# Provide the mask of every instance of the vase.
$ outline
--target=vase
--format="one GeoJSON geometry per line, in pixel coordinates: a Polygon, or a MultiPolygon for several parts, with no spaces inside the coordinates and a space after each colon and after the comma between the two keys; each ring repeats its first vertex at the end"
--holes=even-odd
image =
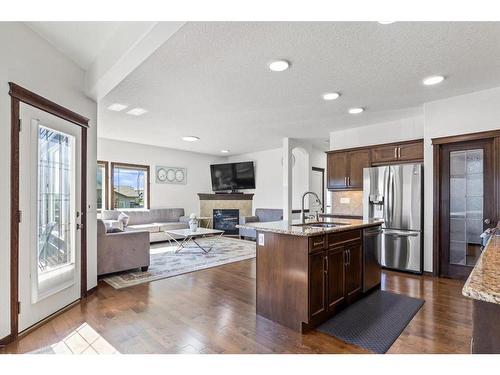
{"type": "Polygon", "coordinates": [[[189,227],[191,232],[196,232],[198,228],[198,220],[196,219],[191,219],[189,222],[189,227]]]}

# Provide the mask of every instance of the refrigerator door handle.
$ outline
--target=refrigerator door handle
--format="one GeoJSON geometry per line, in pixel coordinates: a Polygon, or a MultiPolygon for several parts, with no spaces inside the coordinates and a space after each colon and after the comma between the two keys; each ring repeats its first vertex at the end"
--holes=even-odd
{"type": "Polygon", "coordinates": [[[386,231],[388,230],[384,231],[384,235],[388,236],[397,237],[417,237],[419,236],[419,232],[415,232],[397,231],[386,231]]]}

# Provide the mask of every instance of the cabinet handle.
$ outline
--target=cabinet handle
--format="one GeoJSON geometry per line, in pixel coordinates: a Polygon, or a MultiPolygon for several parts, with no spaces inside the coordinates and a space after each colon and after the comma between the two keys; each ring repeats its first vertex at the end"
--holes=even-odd
{"type": "Polygon", "coordinates": [[[313,247],[320,246],[320,245],[324,245],[324,240],[323,240],[319,242],[313,242],[313,247]]]}
{"type": "Polygon", "coordinates": [[[328,271],[329,266],[328,261],[328,256],[326,256],[324,257],[325,263],[324,272],[327,273],[328,271]]]}
{"type": "Polygon", "coordinates": [[[347,177],[347,186],[350,186],[350,177],[347,177]]]}
{"type": "Polygon", "coordinates": [[[402,148],[398,147],[398,159],[402,158],[401,157],[401,149],[402,148]]]}
{"type": "Polygon", "coordinates": [[[344,185],[347,186],[347,177],[345,177],[344,180],[344,185]]]}
{"type": "Polygon", "coordinates": [[[398,148],[396,146],[394,149],[394,158],[397,159],[398,155],[398,150],[397,152],[398,148]]]}
{"type": "Polygon", "coordinates": [[[348,263],[346,264],[350,265],[351,261],[351,251],[349,248],[348,253],[348,263]]]}

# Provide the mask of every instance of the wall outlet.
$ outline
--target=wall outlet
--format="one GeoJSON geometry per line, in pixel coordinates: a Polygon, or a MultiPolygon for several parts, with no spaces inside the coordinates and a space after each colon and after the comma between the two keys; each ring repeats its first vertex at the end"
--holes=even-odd
{"type": "Polygon", "coordinates": [[[263,233],[259,233],[258,236],[258,245],[260,246],[264,246],[264,235],[263,233]]]}
{"type": "Polygon", "coordinates": [[[350,204],[350,198],[346,197],[342,197],[341,199],[340,197],[340,204],[350,204]]]}

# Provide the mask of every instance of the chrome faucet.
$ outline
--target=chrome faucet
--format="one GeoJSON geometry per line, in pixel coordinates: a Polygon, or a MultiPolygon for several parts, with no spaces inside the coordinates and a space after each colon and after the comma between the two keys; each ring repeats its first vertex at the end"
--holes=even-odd
{"type": "MultiPolygon", "coordinates": [[[[308,194],[312,194],[316,198],[316,202],[321,206],[321,201],[317,194],[316,193],[311,191],[308,191],[303,194],[302,199],[301,215],[301,219],[302,223],[305,223],[306,218],[305,211],[305,198],[308,194]]],[[[316,217],[316,221],[319,221],[319,211],[317,211],[316,214],[315,219],[316,217]]],[[[313,218],[315,217],[311,215],[307,218],[313,218]]]]}

